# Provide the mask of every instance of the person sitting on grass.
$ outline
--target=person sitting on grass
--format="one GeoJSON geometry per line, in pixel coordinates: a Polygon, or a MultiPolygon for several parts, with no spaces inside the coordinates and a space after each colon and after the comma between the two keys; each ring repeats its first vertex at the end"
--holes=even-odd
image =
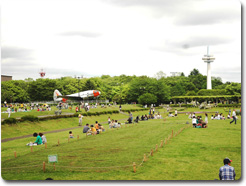
{"type": "Polygon", "coordinates": [[[112,123],[111,122],[111,120],[109,116],[108,118],[108,124],[112,123]]]}
{"type": "Polygon", "coordinates": [[[231,166],[232,159],[231,161],[229,158],[225,158],[223,161],[224,165],[223,167],[220,167],[219,172],[219,176],[220,180],[235,180],[236,175],[234,167],[231,166]]]}
{"type": "Polygon", "coordinates": [[[87,133],[90,128],[89,129],[89,124],[88,123],[84,126],[83,131],[83,133],[87,133]]]}
{"type": "Polygon", "coordinates": [[[207,128],[207,123],[206,123],[202,120],[200,120],[201,127],[203,128],[207,128]]]}
{"type": "Polygon", "coordinates": [[[46,138],[43,134],[44,133],[39,133],[39,135],[42,139],[42,143],[44,144],[47,143],[47,139],[46,138]]]}
{"type": "Polygon", "coordinates": [[[105,131],[104,127],[100,124],[98,124],[99,126],[99,131],[100,129],[103,133],[105,131]]]}
{"type": "Polygon", "coordinates": [[[158,119],[162,119],[161,115],[158,111],[157,118],[158,119]]]}
{"type": "Polygon", "coordinates": [[[197,116],[196,123],[196,124],[200,123],[200,116],[197,116]]]}
{"type": "Polygon", "coordinates": [[[98,122],[97,120],[95,123],[95,127],[97,131],[99,129],[98,122]]]}
{"type": "Polygon", "coordinates": [[[33,137],[36,137],[36,142],[35,140],[34,144],[40,145],[44,144],[42,142],[42,138],[35,132],[33,135],[33,137]]]}
{"type": "Polygon", "coordinates": [[[228,119],[232,118],[230,116],[230,114],[228,114],[227,119],[228,119]]]}
{"type": "Polygon", "coordinates": [[[109,128],[113,128],[115,124],[115,122],[113,118],[110,124],[109,123],[109,128]]]}
{"type": "Polygon", "coordinates": [[[97,131],[95,127],[94,126],[94,125],[89,126],[91,127],[91,131],[92,135],[96,135],[97,133],[97,131]]]}
{"type": "Polygon", "coordinates": [[[69,138],[74,138],[74,134],[73,136],[72,131],[69,131],[69,138]]]}
{"type": "Polygon", "coordinates": [[[145,118],[142,114],[141,119],[142,122],[143,120],[144,122],[145,118]]]}
{"type": "Polygon", "coordinates": [[[168,116],[169,117],[174,117],[174,115],[170,112],[168,116]]]}
{"type": "Polygon", "coordinates": [[[192,119],[192,115],[193,114],[189,113],[188,119],[192,119]]]}
{"type": "Polygon", "coordinates": [[[214,116],[212,114],[211,116],[211,120],[214,120],[214,116]]]}
{"type": "Polygon", "coordinates": [[[138,115],[134,121],[137,123],[138,123],[139,119],[139,117],[138,115]]]}
{"type": "Polygon", "coordinates": [[[116,119],[113,127],[114,128],[119,128],[120,126],[120,125],[116,119]]]}
{"type": "Polygon", "coordinates": [[[132,122],[132,121],[131,117],[129,117],[126,123],[127,124],[131,124],[132,122]]]}
{"type": "Polygon", "coordinates": [[[145,120],[148,120],[148,117],[145,113],[145,120]]]}

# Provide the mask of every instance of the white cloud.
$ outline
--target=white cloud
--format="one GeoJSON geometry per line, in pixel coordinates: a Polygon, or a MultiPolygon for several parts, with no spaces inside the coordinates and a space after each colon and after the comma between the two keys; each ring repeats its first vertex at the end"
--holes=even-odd
{"type": "MultiPolygon", "coordinates": [[[[145,75],[152,76],[157,72],[161,70],[168,75],[172,72],[184,72],[187,76],[195,67],[206,76],[206,66],[201,59],[206,52],[207,45],[211,46],[211,52],[215,55],[216,59],[212,66],[212,76],[214,71],[224,81],[228,81],[228,74],[236,72],[229,69],[232,63],[237,69],[241,69],[241,25],[240,21],[241,7],[237,1],[231,0],[205,0],[196,1],[192,0],[151,0],[136,1],[138,0],[112,1],[106,0],[58,1],[24,0],[20,1],[8,0],[2,4],[2,73],[12,75],[14,79],[24,79],[28,77],[38,78],[39,67],[47,69],[46,77],[54,78],[67,75],[78,75],[99,76],[103,74],[116,75],[124,74],[131,75],[145,75]],[[18,73],[17,69],[25,68],[22,64],[26,64],[25,73],[18,73]],[[220,74],[218,70],[223,66],[226,71],[220,74]]],[[[233,75],[233,81],[241,82],[240,76],[233,75]]]]}

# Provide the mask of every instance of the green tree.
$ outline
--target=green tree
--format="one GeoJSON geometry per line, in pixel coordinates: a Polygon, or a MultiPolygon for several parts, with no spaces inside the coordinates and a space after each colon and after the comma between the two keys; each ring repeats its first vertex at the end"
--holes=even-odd
{"type": "Polygon", "coordinates": [[[206,87],[206,85],[207,77],[202,75],[197,69],[193,69],[188,77],[189,77],[190,81],[194,84],[196,88],[200,90],[201,89],[205,89],[206,87]]]}
{"type": "Polygon", "coordinates": [[[227,85],[225,89],[226,89],[226,94],[229,95],[241,95],[241,83],[232,83],[228,85],[227,85]]]}
{"type": "Polygon", "coordinates": [[[85,86],[84,90],[93,90],[97,88],[96,84],[94,80],[88,79],[85,84],[85,86]]]}
{"type": "Polygon", "coordinates": [[[192,90],[193,91],[187,91],[186,95],[184,96],[196,96],[198,94],[196,92],[192,90]]]}
{"type": "Polygon", "coordinates": [[[138,98],[138,103],[142,104],[143,105],[147,104],[148,105],[157,103],[157,97],[154,95],[150,93],[146,93],[142,95],[138,98]]]}
{"type": "Polygon", "coordinates": [[[180,96],[185,95],[185,90],[182,85],[178,82],[179,83],[177,83],[173,86],[171,88],[171,95],[174,96],[180,96]]]}

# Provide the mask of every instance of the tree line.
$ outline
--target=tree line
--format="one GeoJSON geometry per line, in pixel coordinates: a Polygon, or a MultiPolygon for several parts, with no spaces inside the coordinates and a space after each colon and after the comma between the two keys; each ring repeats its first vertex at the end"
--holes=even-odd
{"type": "Polygon", "coordinates": [[[53,93],[55,89],[58,89],[63,95],[70,94],[82,91],[95,89],[101,91],[101,96],[97,99],[107,100],[121,104],[134,102],[142,104],[146,104],[153,103],[158,104],[165,103],[169,103],[172,96],[185,96],[208,95],[241,95],[241,83],[229,82],[223,83],[220,77],[212,77],[212,90],[206,90],[207,76],[202,75],[197,69],[193,69],[187,77],[182,73],[177,76],[166,77],[162,71],[158,72],[155,77],[141,76],[132,76],[122,75],[118,76],[102,75],[101,77],[97,77],[77,79],[72,77],[64,77],[56,79],[41,78],[34,80],[30,78],[23,80],[14,80],[2,82],[1,89],[1,98],[2,104],[5,100],[9,103],[17,102],[46,101],[53,101],[53,93]]]}

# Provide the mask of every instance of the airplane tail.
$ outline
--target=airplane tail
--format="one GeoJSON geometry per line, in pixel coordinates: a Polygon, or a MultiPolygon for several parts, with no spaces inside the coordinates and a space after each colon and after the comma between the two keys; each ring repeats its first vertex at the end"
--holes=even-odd
{"type": "Polygon", "coordinates": [[[54,101],[62,101],[62,98],[57,98],[57,96],[61,96],[62,94],[56,89],[54,92],[53,97],[54,101]]]}

